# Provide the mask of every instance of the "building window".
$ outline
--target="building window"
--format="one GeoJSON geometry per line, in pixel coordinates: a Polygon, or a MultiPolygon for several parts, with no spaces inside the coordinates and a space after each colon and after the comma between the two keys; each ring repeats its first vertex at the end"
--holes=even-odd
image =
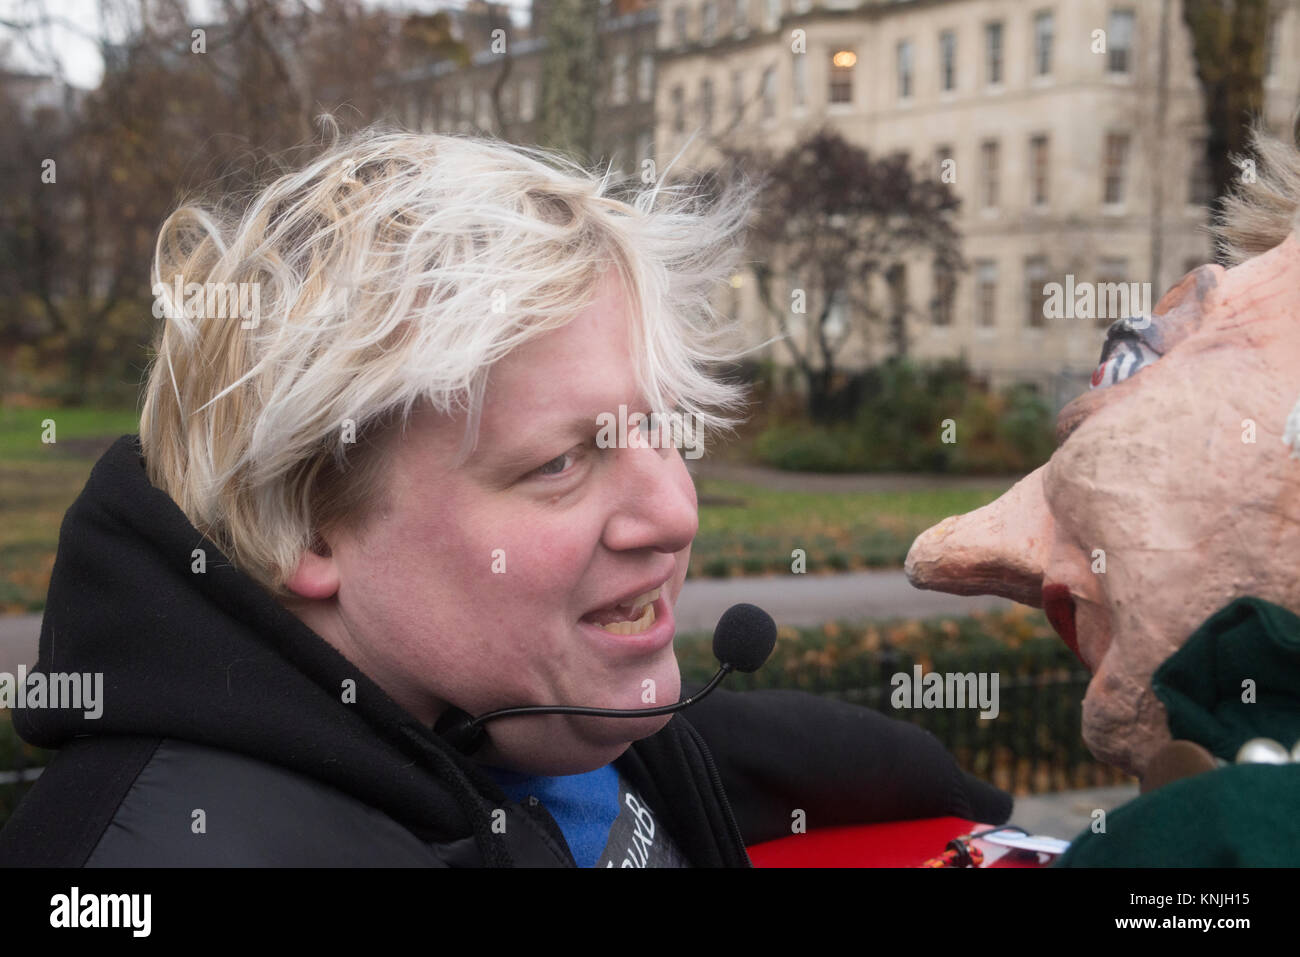
{"type": "Polygon", "coordinates": [[[1128,134],[1112,132],[1106,135],[1104,161],[1104,181],[1103,202],[1108,205],[1118,205],[1123,203],[1125,195],[1124,189],[1127,159],[1129,150],[1130,138],[1128,134]]]}
{"type": "Polygon", "coordinates": [[[1046,206],[1048,202],[1049,176],[1049,143],[1048,136],[1039,134],[1030,139],[1031,204],[1038,207],[1046,206]]]}
{"type": "Polygon", "coordinates": [[[1052,60],[1054,29],[1054,14],[1050,11],[1043,11],[1036,14],[1034,24],[1034,55],[1036,76],[1049,76],[1052,71],[1052,60]]]}
{"type": "Polygon", "coordinates": [[[711,131],[713,126],[714,112],[714,90],[712,78],[705,78],[701,81],[700,94],[700,103],[701,123],[704,131],[711,131]]]}
{"type": "Polygon", "coordinates": [[[981,149],[983,168],[983,205],[985,209],[996,209],[999,204],[999,172],[1000,156],[999,143],[995,140],[989,140],[981,143],[981,149]]]}
{"type": "Polygon", "coordinates": [[[1191,170],[1188,193],[1188,203],[1197,206],[1209,206],[1214,197],[1207,154],[1207,144],[1205,138],[1194,138],[1189,143],[1190,166],[1191,170]]]}
{"type": "Polygon", "coordinates": [[[749,4],[748,0],[735,0],[734,13],[734,32],[739,38],[747,35],[749,27],[749,4]]]}
{"type": "Polygon", "coordinates": [[[978,260],[976,264],[976,315],[979,328],[993,328],[996,323],[997,263],[991,260],[978,260]]]}
{"type": "Polygon", "coordinates": [[[734,71],[732,74],[731,95],[732,93],[732,110],[735,121],[740,121],[743,117],[744,107],[743,76],[742,71],[734,71]]]}
{"type": "Polygon", "coordinates": [[[793,105],[797,108],[804,108],[807,104],[807,59],[806,54],[794,53],[792,63],[792,85],[793,105]]]}
{"type": "Polygon", "coordinates": [[[688,30],[687,25],[688,11],[685,6],[680,6],[675,9],[673,18],[675,39],[677,46],[685,46],[688,41],[688,30]]]}
{"type": "Polygon", "coordinates": [[[613,105],[622,105],[628,101],[628,76],[629,58],[627,52],[620,52],[613,55],[612,64],[611,100],[613,105]]]}
{"type": "Polygon", "coordinates": [[[774,119],[776,115],[776,70],[775,66],[770,65],[763,70],[761,84],[762,120],[768,120],[774,119]]]}
{"type": "Polygon", "coordinates": [[[1025,259],[1025,284],[1026,328],[1040,328],[1045,324],[1044,289],[1047,279],[1047,262],[1045,257],[1037,256],[1025,259]]]}
{"type": "Polygon", "coordinates": [[[1132,53],[1135,17],[1133,10],[1112,10],[1109,16],[1107,39],[1108,72],[1112,74],[1127,74],[1131,72],[1132,64],[1132,53]]]}
{"type": "Polygon", "coordinates": [[[781,10],[781,0],[766,0],[766,21],[765,25],[768,30],[775,30],[779,25],[781,10]]]}
{"type": "Polygon", "coordinates": [[[710,44],[714,42],[717,36],[718,16],[718,9],[717,0],[706,0],[702,9],[701,32],[701,43],[710,44]]]}
{"type": "Polygon", "coordinates": [[[906,266],[900,263],[892,266],[886,273],[886,280],[889,292],[891,319],[895,330],[904,333],[909,309],[908,280],[906,266]]]}
{"type": "Polygon", "coordinates": [[[940,34],[939,41],[940,52],[941,90],[946,92],[954,90],[956,85],[956,34],[954,30],[945,30],[940,34]]]}
{"type": "Polygon", "coordinates": [[[852,51],[842,50],[836,52],[832,58],[830,77],[829,102],[833,104],[838,103],[852,103],[852,92],[853,70],[856,63],[856,55],[852,51]]]}
{"type": "Polygon", "coordinates": [[[1096,324],[1098,328],[1107,328],[1116,320],[1129,317],[1115,313],[1124,311],[1132,312],[1136,309],[1140,309],[1141,304],[1129,302],[1128,289],[1128,260],[1123,258],[1101,258],[1098,263],[1098,276],[1096,286],[1096,324]],[[1114,284],[1122,284],[1121,290],[1117,290],[1114,284]]]}
{"type": "Polygon", "coordinates": [[[674,133],[680,134],[685,132],[685,94],[682,86],[678,85],[673,88],[671,96],[672,108],[672,128],[674,133]]]}
{"type": "Polygon", "coordinates": [[[640,100],[644,102],[653,99],[654,77],[654,55],[650,52],[643,52],[639,58],[638,83],[639,88],[638,93],[640,100]]]}
{"type": "Polygon", "coordinates": [[[941,260],[935,260],[933,268],[934,297],[932,312],[932,321],[935,326],[948,326],[952,324],[957,282],[956,272],[941,260]]]}
{"type": "Polygon", "coordinates": [[[999,22],[987,23],[985,28],[986,50],[986,83],[991,86],[1000,85],[1003,81],[1003,24],[999,22]]]}
{"type": "Polygon", "coordinates": [[[913,67],[913,49],[911,41],[905,40],[897,43],[897,71],[898,95],[901,100],[909,99],[912,95],[913,67]]]}

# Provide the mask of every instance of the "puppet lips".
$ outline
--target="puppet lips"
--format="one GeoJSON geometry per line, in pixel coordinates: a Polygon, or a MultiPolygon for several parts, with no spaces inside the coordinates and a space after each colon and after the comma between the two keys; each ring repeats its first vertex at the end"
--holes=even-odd
{"type": "Polygon", "coordinates": [[[1075,603],[1067,585],[1060,583],[1052,583],[1043,585],[1042,596],[1042,606],[1050,623],[1065,643],[1086,667],[1087,663],[1079,654],[1075,615],[1075,603]]]}

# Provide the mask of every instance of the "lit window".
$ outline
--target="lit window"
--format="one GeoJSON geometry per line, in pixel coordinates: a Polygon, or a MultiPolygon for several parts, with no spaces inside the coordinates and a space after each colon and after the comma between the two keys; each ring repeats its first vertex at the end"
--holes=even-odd
{"type": "Polygon", "coordinates": [[[851,51],[842,50],[835,53],[832,58],[830,77],[829,103],[852,103],[852,90],[853,70],[857,60],[856,55],[851,51]]]}

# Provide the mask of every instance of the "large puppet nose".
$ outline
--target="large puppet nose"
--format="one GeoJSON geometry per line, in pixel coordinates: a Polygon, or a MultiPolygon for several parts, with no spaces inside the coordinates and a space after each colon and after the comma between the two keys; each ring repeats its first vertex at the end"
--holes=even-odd
{"type": "Polygon", "coordinates": [[[1017,483],[997,500],[968,514],[950,517],[922,533],[912,544],[905,562],[905,573],[915,587],[965,595],[992,594],[1040,608],[1042,581],[1050,547],[1052,525],[1043,492],[1041,467],[1017,483]]]}

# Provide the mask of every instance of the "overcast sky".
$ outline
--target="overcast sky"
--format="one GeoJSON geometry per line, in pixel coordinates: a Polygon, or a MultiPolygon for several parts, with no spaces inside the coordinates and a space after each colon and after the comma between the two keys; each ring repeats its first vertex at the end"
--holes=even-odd
{"type": "MultiPolygon", "coordinates": [[[[89,89],[99,85],[103,67],[96,41],[107,29],[100,21],[100,0],[0,0],[0,22],[30,22],[39,18],[44,11],[49,11],[58,22],[36,33],[33,39],[41,51],[50,50],[60,63],[66,79],[73,85],[89,89]]],[[[0,25],[0,44],[10,40],[8,56],[10,66],[31,70],[43,60],[8,27],[0,25]]],[[[416,11],[425,12],[454,7],[463,8],[465,0],[363,0],[368,6],[383,7],[399,11],[416,11]]],[[[505,0],[512,7],[512,18],[517,24],[526,25],[530,0],[505,0]]],[[[217,6],[199,1],[193,6],[198,11],[217,6]]],[[[308,0],[308,6],[318,6],[308,0]]],[[[111,36],[114,41],[122,38],[111,36]]]]}

